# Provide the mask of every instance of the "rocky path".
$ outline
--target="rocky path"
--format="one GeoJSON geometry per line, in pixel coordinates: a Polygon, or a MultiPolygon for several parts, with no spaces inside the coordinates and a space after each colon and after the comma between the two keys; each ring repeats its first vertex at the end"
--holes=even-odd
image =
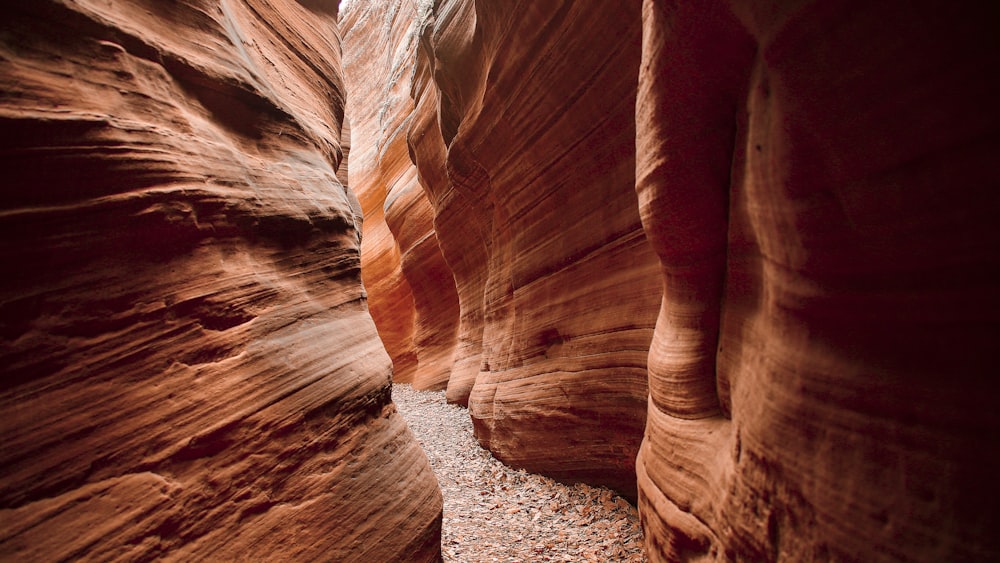
{"type": "Polygon", "coordinates": [[[478,563],[483,562],[596,561],[645,562],[637,512],[633,506],[610,490],[583,485],[564,485],[545,477],[508,468],[479,446],[473,435],[471,421],[465,409],[446,403],[444,392],[419,392],[404,384],[394,384],[393,399],[426,453],[435,472],[444,496],[442,551],[446,562],[478,563]]]}

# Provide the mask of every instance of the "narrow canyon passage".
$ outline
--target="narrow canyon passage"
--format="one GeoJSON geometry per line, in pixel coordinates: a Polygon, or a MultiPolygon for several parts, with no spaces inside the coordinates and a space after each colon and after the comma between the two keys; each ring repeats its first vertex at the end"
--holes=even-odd
{"type": "Polygon", "coordinates": [[[12,0],[0,3],[0,449],[0,561],[437,563],[442,561],[873,562],[1000,561],[1000,414],[996,359],[1000,314],[1000,3],[872,0],[618,0],[12,0]]]}
{"type": "Polygon", "coordinates": [[[446,403],[444,391],[417,391],[409,384],[393,384],[393,401],[430,461],[444,497],[442,532],[442,553],[445,561],[468,563],[548,561],[588,561],[643,562],[642,540],[636,508],[610,489],[583,484],[565,485],[543,476],[512,469],[504,465],[478,444],[474,437],[471,421],[465,409],[446,403]]]}

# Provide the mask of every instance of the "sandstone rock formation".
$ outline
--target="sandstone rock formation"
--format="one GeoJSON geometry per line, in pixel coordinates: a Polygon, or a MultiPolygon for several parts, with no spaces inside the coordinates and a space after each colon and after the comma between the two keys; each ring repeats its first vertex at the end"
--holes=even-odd
{"type": "MultiPolygon", "coordinates": [[[[470,299],[467,288],[465,298],[460,294],[452,268],[445,260],[441,241],[438,236],[438,220],[436,208],[440,206],[439,194],[447,193],[449,183],[446,164],[447,150],[441,132],[438,111],[441,99],[433,78],[432,63],[425,50],[430,46],[425,44],[414,55],[411,94],[414,105],[407,128],[407,141],[410,157],[417,171],[417,176],[426,204],[420,203],[418,209],[406,213],[422,217],[430,208],[431,226],[438,249],[434,256],[418,261],[416,253],[409,269],[422,273],[418,276],[429,283],[413,282],[412,287],[424,287],[432,285],[426,293],[446,292],[446,297],[434,308],[435,314],[419,315],[427,321],[421,324],[431,329],[440,340],[441,360],[447,355],[445,385],[447,400],[451,403],[468,405],[468,396],[476,371],[470,370],[472,362],[478,361],[478,352],[481,348],[481,333],[469,328],[478,302],[470,299]]],[[[432,12],[426,8],[417,13],[423,31],[432,12]]],[[[422,219],[407,218],[411,225],[422,225],[422,219]]],[[[452,252],[452,259],[461,261],[463,254],[452,252]]],[[[472,223],[465,228],[477,228],[472,223]]]]}
{"type": "Polygon", "coordinates": [[[441,497],[427,463],[389,401],[390,351],[397,379],[430,389],[447,385],[449,400],[468,405],[480,442],[509,464],[559,477],[638,491],[649,556],[657,560],[1000,560],[996,514],[999,421],[990,369],[1000,310],[1000,206],[997,176],[1000,82],[998,10],[985,6],[823,0],[793,3],[639,0],[617,3],[456,0],[354,3],[344,18],[351,127],[347,126],[335,2],[328,0],[133,0],[15,0],[0,8],[1,258],[7,266],[0,282],[0,558],[7,560],[100,559],[437,560],[441,497]],[[361,264],[376,324],[367,312],[361,264]]]}
{"type": "Polygon", "coordinates": [[[468,404],[480,442],[506,463],[565,479],[603,483],[634,494],[634,459],[643,430],[646,393],[645,359],[660,297],[658,264],[642,233],[634,191],[634,97],[640,50],[639,3],[585,5],[568,2],[459,2],[438,2],[424,23],[413,89],[417,105],[410,128],[411,150],[435,214],[434,223],[442,252],[456,280],[461,312],[459,340],[448,388],[449,400],[468,404]]]}
{"type": "MultiPolygon", "coordinates": [[[[430,205],[441,250],[456,283],[461,315],[447,397],[469,406],[481,442],[509,463],[567,478],[628,485],[613,465],[633,452],[648,344],[648,425],[636,468],[650,558],[654,560],[979,560],[1000,558],[992,531],[1000,526],[984,499],[997,499],[995,438],[1000,432],[988,355],[997,339],[1000,238],[995,164],[998,130],[998,14],[987,5],[826,1],[788,3],[648,0],[604,6],[564,2],[441,0],[416,9],[421,35],[412,82],[408,148],[430,205]],[[633,207],[660,264],[653,267],[633,207]],[[647,341],[651,317],[658,313],[654,338],[647,341]]],[[[423,222],[423,207],[385,214],[388,223],[423,222]]],[[[427,231],[393,228],[401,248],[427,231]]],[[[393,89],[382,86],[394,111],[407,111],[393,89]]]]}
{"type": "Polygon", "coordinates": [[[347,111],[351,124],[353,156],[348,172],[349,181],[360,202],[365,220],[362,239],[362,275],[369,298],[369,307],[384,346],[392,359],[395,382],[412,382],[417,366],[417,358],[413,345],[414,302],[411,289],[401,270],[400,249],[385,221],[384,206],[388,190],[410,167],[396,160],[383,166],[381,156],[386,136],[396,134],[393,129],[386,130],[399,115],[400,110],[389,114],[389,109],[400,109],[399,105],[386,98],[392,94],[384,82],[404,71],[394,59],[398,43],[405,37],[407,14],[399,12],[400,3],[379,3],[373,6],[375,14],[361,3],[351,3],[339,24],[345,32],[345,69],[351,86],[347,111]]]}
{"type": "Polygon", "coordinates": [[[441,496],[422,453],[389,400],[390,365],[368,314],[359,275],[359,205],[337,180],[344,99],[335,1],[211,0],[105,2],[96,0],[24,0],[0,7],[0,151],[4,183],[0,211],[0,256],[5,266],[0,282],[0,560],[436,560],[439,556],[441,496]]]}
{"type": "Polygon", "coordinates": [[[980,561],[1000,558],[997,515],[985,500],[1000,498],[995,476],[1000,466],[995,442],[1000,430],[990,366],[998,335],[1000,236],[996,162],[1000,124],[1000,72],[997,10],[984,6],[945,7],[938,3],[848,2],[675,2],[645,0],[643,58],[637,107],[637,189],[645,229],[663,264],[665,295],[649,357],[650,394],[647,433],[638,462],[640,505],[651,560],[840,561],[980,561]]]}
{"type": "Polygon", "coordinates": [[[412,383],[416,389],[440,389],[447,386],[456,339],[458,304],[454,281],[441,253],[433,225],[433,210],[418,181],[417,170],[410,158],[406,136],[415,105],[410,93],[417,45],[418,6],[409,2],[355,2],[348,5],[340,21],[345,37],[345,68],[351,87],[347,113],[358,123],[353,132],[356,144],[366,152],[356,154],[350,173],[365,212],[365,233],[362,246],[362,264],[373,317],[396,367],[395,381],[412,383]]]}

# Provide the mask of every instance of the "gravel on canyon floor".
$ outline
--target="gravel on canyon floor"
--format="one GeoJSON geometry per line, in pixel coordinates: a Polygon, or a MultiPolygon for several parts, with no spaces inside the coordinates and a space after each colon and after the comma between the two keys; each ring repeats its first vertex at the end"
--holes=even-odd
{"type": "Polygon", "coordinates": [[[644,562],[641,532],[636,508],[609,489],[580,484],[566,485],[546,477],[508,468],[480,446],[474,437],[471,420],[466,409],[446,403],[445,392],[414,391],[408,384],[393,384],[393,400],[425,452],[436,475],[444,496],[442,550],[444,562],[470,563],[559,561],[644,562]]]}

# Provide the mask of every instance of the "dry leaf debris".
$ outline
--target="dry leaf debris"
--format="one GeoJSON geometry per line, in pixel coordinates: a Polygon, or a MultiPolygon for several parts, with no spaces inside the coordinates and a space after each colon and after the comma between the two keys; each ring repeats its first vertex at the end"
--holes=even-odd
{"type": "Polygon", "coordinates": [[[478,563],[508,563],[586,561],[644,562],[641,531],[636,508],[609,489],[581,484],[565,485],[546,477],[507,467],[479,446],[473,435],[472,424],[466,409],[446,403],[444,392],[415,391],[408,384],[393,384],[393,399],[427,456],[439,482],[444,497],[442,551],[445,562],[478,563]]]}

